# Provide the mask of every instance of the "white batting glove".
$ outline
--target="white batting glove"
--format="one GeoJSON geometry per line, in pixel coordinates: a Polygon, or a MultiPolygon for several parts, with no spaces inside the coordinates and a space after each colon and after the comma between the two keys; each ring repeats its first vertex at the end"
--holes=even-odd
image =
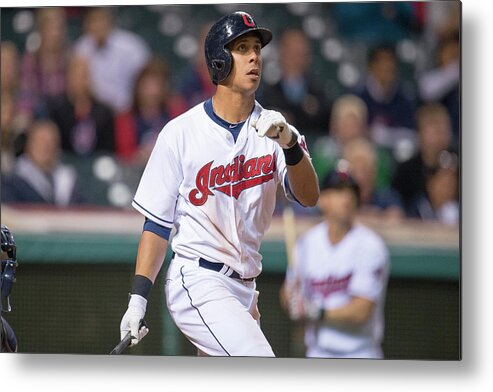
{"type": "Polygon", "coordinates": [[[304,319],[304,299],[300,292],[296,290],[289,295],[288,302],[288,310],[290,319],[294,321],[298,321],[304,319]]]}
{"type": "Polygon", "coordinates": [[[146,311],[147,301],[145,298],[137,294],[131,294],[127,310],[122,319],[120,325],[121,339],[123,339],[129,330],[132,336],[130,347],[137,344],[146,336],[149,331],[149,329],[145,326],[139,329],[140,324],[144,317],[146,311]]]}
{"type": "Polygon", "coordinates": [[[288,309],[289,315],[291,320],[296,321],[304,320],[303,319],[311,321],[320,321],[323,316],[323,309],[319,305],[312,301],[304,297],[300,290],[294,290],[289,294],[288,305],[288,309]]]}
{"type": "Polygon", "coordinates": [[[303,304],[303,308],[304,318],[310,321],[321,321],[323,317],[324,311],[322,308],[315,303],[309,300],[305,299],[303,304]]]}
{"type": "Polygon", "coordinates": [[[273,110],[263,110],[256,121],[252,122],[252,126],[257,130],[257,134],[261,137],[268,137],[280,144],[282,148],[286,149],[292,147],[295,143],[298,137],[281,113],[273,110]]]}

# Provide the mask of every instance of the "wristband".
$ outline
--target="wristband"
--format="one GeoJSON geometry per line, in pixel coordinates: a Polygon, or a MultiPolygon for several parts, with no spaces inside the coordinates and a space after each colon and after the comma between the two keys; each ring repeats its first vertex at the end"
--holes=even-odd
{"type": "Polygon", "coordinates": [[[304,152],[302,148],[299,143],[300,142],[296,142],[293,146],[287,149],[283,149],[286,164],[290,166],[293,166],[297,164],[302,160],[304,156],[304,152]]]}
{"type": "Polygon", "coordinates": [[[151,289],[153,285],[152,281],[148,278],[142,275],[135,275],[134,279],[133,280],[131,290],[131,294],[137,294],[141,296],[146,299],[148,298],[151,289]]]}

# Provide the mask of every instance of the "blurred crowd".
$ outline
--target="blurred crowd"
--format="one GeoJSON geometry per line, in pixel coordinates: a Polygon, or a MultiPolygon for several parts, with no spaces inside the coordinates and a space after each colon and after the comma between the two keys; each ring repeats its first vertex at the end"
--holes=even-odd
{"type": "MultiPolygon", "coordinates": [[[[320,49],[313,44],[316,22],[279,28],[263,23],[263,15],[256,15],[262,25],[273,30],[276,42],[265,55],[276,67],[265,66],[265,76],[256,98],[266,108],[278,110],[305,135],[317,174],[322,178],[342,157],[350,162],[354,176],[361,187],[361,213],[392,220],[407,217],[434,220],[453,225],[459,224],[460,80],[460,3],[443,1],[414,3],[335,3],[330,5],[331,35],[340,38],[364,60],[364,71],[358,83],[347,83],[335,94],[313,69],[320,66],[320,49]],[[426,55],[416,58],[412,93],[401,77],[402,55],[413,51],[412,42],[426,55]],[[363,41],[365,50],[357,50],[363,41]]],[[[176,67],[169,58],[153,50],[150,44],[139,32],[121,27],[116,10],[110,7],[80,8],[53,7],[34,9],[33,35],[20,47],[3,35],[1,46],[1,137],[2,203],[44,203],[62,207],[78,204],[105,204],[122,207],[128,206],[158,134],[167,122],[215,93],[201,50],[183,67],[176,67]],[[74,40],[67,32],[74,19],[80,20],[80,31],[74,40]]],[[[211,21],[196,27],[197,46],[201,48],[211,21]]],[[[330,58],[342,49],[328,39],[323,49],[330,58]]],[[[293,14],[302,14],[304,5],[291,5],[293,14]]],[[[347,79],[351,69],[341,67],[347,79]]]]}

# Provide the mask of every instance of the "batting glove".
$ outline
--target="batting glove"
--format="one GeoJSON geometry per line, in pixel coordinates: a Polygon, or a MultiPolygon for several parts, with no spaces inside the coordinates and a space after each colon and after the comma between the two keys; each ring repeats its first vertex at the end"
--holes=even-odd
{"type": "Polygon", "coordinates": [[[288,303],[288,307],[290,319],[296,321],[304,320],[313,321],[322,321],[324,314],[324,310],[314,302],[304,298],[302,294],[298,291],[291,294],[288,303]]]}
{"type": "Polygon", "coordinates": [[[147,301],[145,298],[137,294],[132,294],[129,301],[128,308],[121,321],[120,328],[122,341],[129,330],[131,333],[131,342],[130,347],[139,343],[147,334],[150,330],[145,325],[138,329],[144,317],[146,311],[147,301]]]}
{"type": "Polygon", "coordinates": [[[288,301],[288,309],[289,315],[291,320],[296,321],[301,321],[304,317],[304,299],[302,295],[299,291],[295,291],[290,293],[288,301]]]}
{"type": "Polygon", "coordinates": [[[281,113],[273,110],[263,110],[257,120],[252,123],[252,126],[256,129],[257,133],[260,137],[268,137],[280,144],[282,148],[287,149],[293,146],[297,140],[297,135],[281,113]]]}
{"type": "Polygon", "coordinates": [[[325,311],[320,306],[313,302],[306,299],[304,300],[303,307],[304,315],[305,319],[309,320],[310,321],[319,321],[323,320],[325,311]]]}

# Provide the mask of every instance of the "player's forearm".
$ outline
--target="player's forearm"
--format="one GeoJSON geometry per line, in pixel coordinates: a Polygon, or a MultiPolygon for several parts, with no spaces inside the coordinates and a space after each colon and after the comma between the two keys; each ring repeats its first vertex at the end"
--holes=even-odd
{"type": "Polygon", "coordinates": [[[142,234],[139,245],[136,264],[135,274],[144,276],[154,282],[161,268],[165,258],[168,241],[165,239],[149,231],[144,231],[142,234]]]}
{"type": "Polygon", "coordinates": [[[311,162],[306,153],[297,165],[287,166],[287,171],[290,188],[296,198],[303,206],[312,207],[316,205],[318,200],[319,194],[318,178],[311,162]]]}
{"type": "Polygon", "coordinates": [[[345,327],[357,327],[363,324],[369,320],[373,312],[374,304],[369,300],[361,298],[355,298],[348,305],[338,308],[325,310],[323,317],[323,322],[331,325],[345,327]]]}

